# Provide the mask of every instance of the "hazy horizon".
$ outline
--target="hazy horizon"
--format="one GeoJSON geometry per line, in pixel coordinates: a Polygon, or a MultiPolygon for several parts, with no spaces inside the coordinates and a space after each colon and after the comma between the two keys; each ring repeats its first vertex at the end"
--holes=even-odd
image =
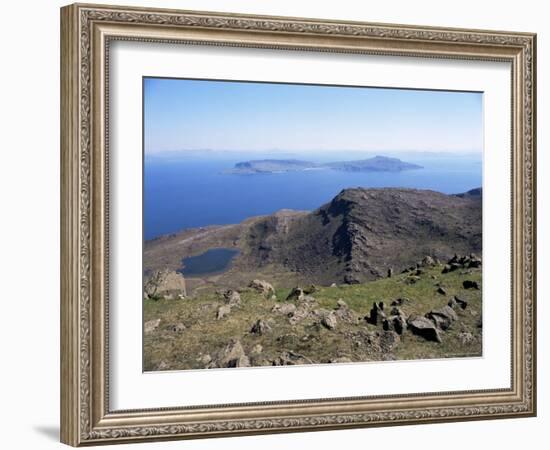
{"type": "Polygon", "coordinates": [[[380,154],[386,156],[401,154],[480,154],[483,148],[482,93],[417,90],[389,88],[354,87],[222,81],[151,78],[143,79],[144,109],[144,150],[146,155],[159,155],[167,153],[229,152],[245,154],[292,155],[351,153],[380,154]]]}

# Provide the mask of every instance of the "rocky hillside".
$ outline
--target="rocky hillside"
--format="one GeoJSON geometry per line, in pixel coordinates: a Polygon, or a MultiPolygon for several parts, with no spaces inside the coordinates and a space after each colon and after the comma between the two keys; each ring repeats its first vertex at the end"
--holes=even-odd
{"type": "Polygon", "coordinates": [[[246,238],[247,255],[255,264],[282,263],[290,269],[303,274],[314,282],[330,279],[339,282],[355,283],[384,276],[389,269],[401,270],[426,254],[441,259],[449,257],[456,251],[467,253],[481,251],[481,197],[456,197],[429,191],[402,189],[348,189],[343,191],[329,203],[308,215],[282,216],[274,215],[258,221],[251,228],[246,238]]]}
{"type": "Polygon", "coordinates": [[[353,284],[388,276],[388,272],[399,273],[426,255],[438,260],[448,260],[455,252],[463,254],[480,253],[482,244],[482,205],[480,188],[461,195],[449,195],[427,190],[393,188],[375,189],[344,189],[332,201],[311,212],[281,211],[273,215],[251,218],[240,224],[191,230],[146,243],[144,259],[146,270],[170,269],[177,270],[181,265],[182,258],[199,254],[213,247],[239,248],[240,253],[233,261],[232,269],[210,281],[220,286],[240,286],[243,282],[261,276],[271,282],[330,284],[334,282],[353,284]]]}
{"type": "Polygon", "coordinates": [[[451,258],[445,266],[427,255],[407,271],[391,277],[361,284],[324,286],[306,285],[289,288],[274,285],[264,280],[254,280],[237,289],[223,289],[190,297],[148,297],[144,299],[144,370],[148,371],[283,365],[362,362],[367,361],[482,356],[482,300],[481,259],[474,255],[451,258]]]}

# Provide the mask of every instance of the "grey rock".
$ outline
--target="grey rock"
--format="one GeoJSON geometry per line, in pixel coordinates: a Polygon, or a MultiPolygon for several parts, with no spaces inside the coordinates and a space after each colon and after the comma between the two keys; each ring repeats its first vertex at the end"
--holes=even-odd
{"type": "Polygon", "coordinates": [[[395,348],[400,342],[400,336],[396,332],[389,330],[390,331],[385,331],[381,333],[379,339],[381,351],[386,354],[392,352],[395,348]]]}
{"type": "Polygon", "coordinates": [[[392,315],[383,320],[383,329],[386,331],[393,331],[399,335],[403,334],[407,327],[407,323],[405,317],[401,315],[392,315]]]}
{"type": "Polygon", "coordinates": [[[274,294],[274,290],[273,286],[269,283],[263,280],[256,279],[252,281],[251,281],[249,285],[249,287],[262,294],[267,297],[272,295],[274,294]]]}
{"type": "Polygon", "coordinates": [[[205,354],[200,357],[199,360],[202,364],[207,365],[212,361],[212,358],[209,354],[205,354]]]}
{"type": "Polygon", "coordinates": [[[281,314],[289,316],[293,314],[296,310],[296,305],[295,305],[291,303],[279,303],[274,306],[271,311],[274,312],[281,313],[281,314]]]}
{"type": "Polygon", "coordinates": [[[182,323],[178,323],[176,324],[172,324],[167,327],[168,330],[175,333],[179,333],[185,330],[186,328],[184,324],[182,323]]]}
{"type": "Polygon", "coordinates": [[[386,317],[385,313],[384,312],[384,305],[383,301],[378,303],[374,302],[372,307],[370,311],[370,315],[364,319],[368,322],[373,325],[377,325],[383,322],[383,321],[386,317]]]}
{"type": "Polygon", "coordinates": [[[464,345],[468,345],[473,343],[477,340],[476,339],[472,333],[468,332],[462,332],[458,334],[458,338],[461,344],[464,345]]]}
{"type": "Polygon", "coordinates": [[[321,324],[327,328],[327,329],[332,330],[336,328],[337,324],[337,318],[335,313],[334,312],[330,312],[330,313],[324,315],[321,319],[321,324]]]}
{"type": "Polygon", "coordinates": [[[410,302],[410,299],[403,297],[404,298],[399,298],[391,302],[390,306],[400,306],[406,303],[410,302]]]}
{"type": "Polygon", "coordinates": [[[436,263],[434,259],[431,256],[427,255],[422,259],[421,264],[422,267],[430,267],[435,265],[436,263]]]}
{"type": "Polygon", "coordinates": [[[438,328],[442,330],[446,330],[451,327],[452,323],[459,319],[455,312],[450,306],[447,305],[442,308],[433,310],[426,314],[426,318],[430,319],[436,326],[438,328]]]}
{"type": "Polygon", "coordinates": [[[303,300],[305,296],[305,293],[303,289],[299,287],[294,287],[289,294],[286,299],[286,301],[295,301],[295,302],[303,300]]]}
{"type": "Polygon", "coordinates": [[[223,293],[223,295],[225,302],[231,306],[237,306],[241,304],[241,298],[240,293],[234,290],[228,290],[223,293]]]}
{"type": "Polygon", "coordinates": [[[310,311],[308,307],[304,305],[298,307],[294,312],[289,315],[290,316],[289,321],[292,325],[294,325],[301,321],[305,319],[310,315],[310,311]]]}
{"type": "Polygon", "coordinates": [[[219,360],[219,367],[249,367],[250,363],[249,359],[245,353],[242,345],[239,340],[234,339],[229,342],[221,352],[219,360]]]}
{"type": "Polygon", "coordinates": [[[458,307],[462,309],[466,309],[468,305],[468,302],[456,296],[453,296],[450,300],[449,298],[448,306],[454,308],[458,307]]]}
{"type": "Polygon", "coordinates": [[[231,311],[231,306],[227,304],[228,305],[223,305],[218,308],[216,318],[218,320],[220,320],[227,316],[231,311]]]}
{"type": "Polygon", "coordinates": [[[465,280],[464,279],[463,284],[464,289],[475,289],[479,290],[480,289],[479,284],[475,281],[469,280],[465,280]]]}
{"type": "Polygon", "coordinates": [[[441,343],[442,341],[439,329],[435,326],[434,322],[430,320],[425,317],[417,316],[413,318],[409,318],[407,322],[409,330],[414,334],[422,337],[427,340],[441,343]]]}
{"type": "Polygon", "coordinates": [[[178,272],[167,270],[158,270],[151,273],[146,279],[144,285],[144,290],[150,298],[163,298],[168,296],[168,299],[173,299],[180,295],[186,296],[186,283],[182,274],[178,272]]]}
{"type": "Polygon", "coordinates": [[[157,370],[161,371],[164,370],[168,370],[170,368],[169,364],[164,361],[161,361],[158,365],[156,369],[157,370]]]}
{"type": "Polygon", "coordinates": [[[272,331],[272,329],[268,322],[265,321],[261,319],[258,319],[254,324],[251,329],[250,332],[254,334],[261,335],[267,334],[268,333],[272,331]]]}
{"type": "Polygon", "coordinates": [[[354,313],[343,299],[339,299],[337,302],[337,307],[334,313],[339,320],[350,323],[355,323],[357,319],[354,313]]]}
{"type": "Polygon", "coordinates": [[[148,321],[144,323],[144,332],[145,334],[149,334],[156,330],[158,327],[161,321],[160,317],[159,319],[148,321]]]}

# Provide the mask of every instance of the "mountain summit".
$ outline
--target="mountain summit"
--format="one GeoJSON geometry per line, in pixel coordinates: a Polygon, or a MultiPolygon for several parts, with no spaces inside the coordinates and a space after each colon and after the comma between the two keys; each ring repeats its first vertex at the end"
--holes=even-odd
{"type": "Polygon", "coordinates": [[[335,282],[353,284],[386,276],[388,270],[401,271],[427,255],[445,261],[456,253],[462,254],[479,253],[482,248],[482,189],[471,190],[467,195],[448,195],[428,190],[393,188],[366,189],[362,188],[344,189],[328,203],[311,212],[284,210],[268,216],[252,217],[239,224],[194,229],[146,242],[144,260],[146,270],[169,268],[176,270],[181,267],[182,258],[196,255],[216,247],[236,248],[240,251],[233,261],[233,269],[215,279],[227,283],[240,278],[253,279],[255,274],[270,274],[273,278],[323,284],[335,282]]]}

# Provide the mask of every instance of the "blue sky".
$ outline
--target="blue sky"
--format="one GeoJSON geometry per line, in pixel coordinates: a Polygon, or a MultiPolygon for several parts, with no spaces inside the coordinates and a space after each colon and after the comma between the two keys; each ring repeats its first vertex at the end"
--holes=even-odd
{"type": "Polygon", "coordinates": [[[456,153],[481,152],[483,143],[482,94],[458,92],[343,87],[172,79],[144,78],[144,120],[145,154],[151,154],[169,151],[200,150],[204,149],[261,152],[269,151],[326,152],[339,150],[384,152],[429,151],[456,153]]]}

